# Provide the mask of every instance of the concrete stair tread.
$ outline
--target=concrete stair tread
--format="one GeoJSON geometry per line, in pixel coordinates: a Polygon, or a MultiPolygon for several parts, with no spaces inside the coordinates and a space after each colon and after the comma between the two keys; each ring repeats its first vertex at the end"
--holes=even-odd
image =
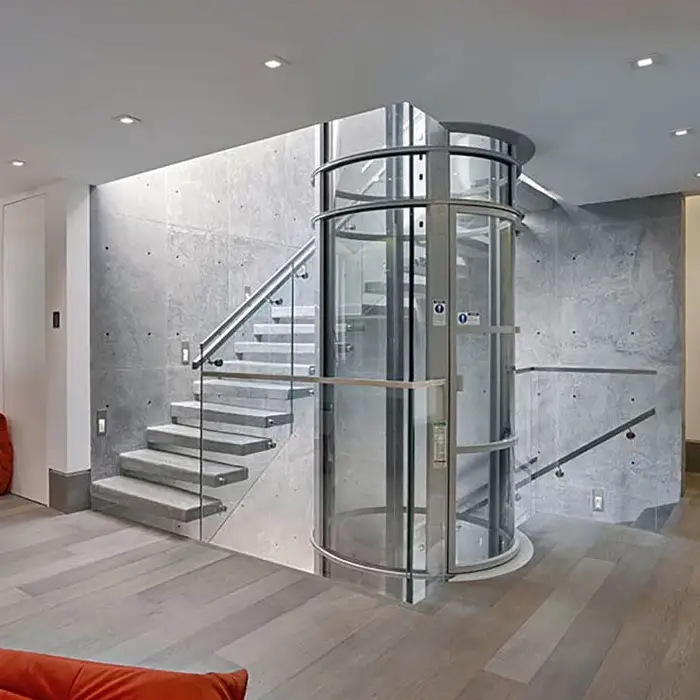
{"type": "MultiPolygon", "coordinates": [[[[280,335],[289,335],[292,331],[292,323],[271,323],[269,324],[255,324],[253,330],[253,334],[257,336],[280,335]]],[[[315,324],[301,323],[293,323],[295,335],[314,335],[316,328],[315,324]]]]}
{"type": "Polygon", "coordinates": [[[258,342],[246,341],[240,341],[235,343],[234,348],[236,353],[244,353],[248,354],[253,353],[290,355],[293,349],[295,355],[300,354],[310,354],[315,355],[317,346],[313,343],[270,342],[262,341],[258,342]]]}
{"type": "MultiPolygon", "coordinates": [[[[215,411],[223,414],[238,415],[242,415],[259,418],[282,418],[288,415],[286,413],[269,409],[264,409],[241,406],[236,406],[228,404],[221,404],[204,400],[204,404],[205,410],[215,411]]],[[[199,410],[200,405],[200,401],[182,401],[174,402],[171,406],[177,406],[199,410]]]]}
{"type": "MultiPolygon", "coordinates": [[[[223,369],[231,372],[235,372],[255,374],[279,374],[288,375],[292,374],[292,367],[290,363],[286,362],[271,362],[257,361],[234,360],[223,362],[223,369]]],[[[295,363],[294,365],[293,374],[300,376],[312,376],[315,372],[315,364],[295,363]]]]}
{"type": "MultiPolygon", "coordinates": [[[[274,441],[267,437],[259,437],[233,432],[225,432],[217,430],[207,429],[200,431],[199,427],[181,424],[172,423],[165,425],[148,427],[146,431],[147,443],[149,448],[169,452],[180,452],[184,450],[197,450],[202,449],[206,452],[217,453],[242,457],[273,449],[276,445],[274,441]]],[[[245,426],[241,426],[241,430],[245,430],[245,426]]]]}
{"type": "MultiPolygon", "coordinates": [[[[262,337],[269,336],[290,336],[293,330],[295,336],[299,336],[314,335],[316,331],[316,325],[312,323],[292,323],[278,322],[280,323],[260,324],[255,324],[253,331],[253,335],[262,337]]],[[[344,323],[338,323],[336,329],[338,333],[348,331],[348,324],[344,323]]]]}
{"type": "Polygon", "coordinates": [[[286,319],[294,317],[295,319],[300,318],[315,319],[316,313],[316,306],[297,306],[293,307],[287,306],[272,306],[271,313],[272,318],[277,319],[281,318],[286,319]]]}
{"type": "MultiPolygon", "coordinates": [[[[365,292],[372,294],[385,294],[387,289],[387,285],[385,281],[369,281],[365,283],[365,292]]],[[[416,282],[414,284],[414,289],[415,293],[425,294],[426,286],[424,283],[416,282]]],[[[404,289],[409,290],[409,281],[404,281],[404,289]]]]}
{"type": "MultiPolygon", "coordinates": [[[[207,393],[213,392],[226,393],[244,398],[268,398],[284,400],[288,400],[293,397],[298,398],[308,397],[312,394],[313,388],[307,385],[296,385],[291,387],[284,382],[266,382],[239,380],[223,378],[219,379],[205,379],[204,385],[205,391],[205,404],[207,393]]],[[[193,385],[195,395],[198,396],[200,390],[199,381],[195,381],[193,385]]]]}
{"type": "MultiPolygon", "coordinates": [[[[199,483],[200,473],[200,464],[199,459],[179,454],[150,449],[141,449],[120,454],[119,459],[122,472],[138,477],[146,478],[146,474],[151,481],[157,481],[160,477],[195,483],[199,483]]],[[[202,464],[202,476],[205,485],[215,487],[246,480],[248,476],[248,468],[212,462],[204,460],[202,464]]]]}
{"type": "MultiPolygon", "coordinates": [[[[92,486],[93,494],[106,501],[133,508],[146,507],[151,513],[185,522],[192,522],[200,517],[200,495],[173,487],[141,480],[126,476],[120,475],[96,481],[92,486]]],[[[203,496],[201,505],[205,516],[214,514],[225,510],[219,499],[203,496]]]]}
{"type": "MultiPolygon", "coordinates": [[[[268,442],[268,440],[262,438],[250,436],[244,434],[226,433],[215,431],[205,429],[202,433],[202,439],[213,441],[234,446],[245,446],[254,445],[259,443],[268,442]]],[[[159,426],[154,426],[147,429],[148,433],[157,433],[174,437],[194,437],[199,440],[200,434],[199,429],[193,427],[174,424],[166,424],[159,426]]]]}

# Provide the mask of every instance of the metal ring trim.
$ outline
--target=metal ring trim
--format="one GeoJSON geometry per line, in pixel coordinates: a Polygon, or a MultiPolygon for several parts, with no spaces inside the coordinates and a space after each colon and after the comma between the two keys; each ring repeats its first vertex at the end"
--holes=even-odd
{"type": "Polygon", "coordinates": [[[322,165],[312,172],[311,177],[312,183],[320,173],[328,173],[347,166],[368,161],[386,159],[392,157],[420,155],[425,155],[431,152],[447,152],[451,155],[457,155],[468,156],[490,160],[494,160],[516,168],[519,174],[520,164],[517,160],[506,154],[479,148],[453,145],[447,146],[440,146],[414,145],[412,146],[404,146],[381,148],[357,153],[332,160],[322,165]]]}
{"type": "Polygon", "coordinates": [[[456,571],[447,572],[449,576],[454,576],[465,573],[472,573],[491,569],[511,561],[520,552],[521,542],[519,532],[516,530],[511,547],[505,552],[501,554],[484,561],[468,565],[456,567],[456,571]]]}
{"type": "Polygon", "coordinates": [[[324,547],[318,543],[313,535],[310,535],[310,542],[313,548],[324,557],[336,563],[357,570],[397,578],[433,579],[434,577],[425,570],[420,570],[408,571],[403,569],[367,564],[353,558],[342,555],[330,549],[324,547]]]}
{"type": "Polygon", "coordinates": [[[480,216],[490,216],[503,218],[517,224],[522,218],[522,214],[517,210],[509,206],[481,200],[471,200],[449,199],[445,200],[431,199],[399,198],[401,199],[387,199],[375,202],[348,206],[326,211],[315,216],[312,220],[312,225],[324,220],[361,213],[404,208],[418,208],[436,205],[444,205],[457,207],[463,212],[480,216]]]}

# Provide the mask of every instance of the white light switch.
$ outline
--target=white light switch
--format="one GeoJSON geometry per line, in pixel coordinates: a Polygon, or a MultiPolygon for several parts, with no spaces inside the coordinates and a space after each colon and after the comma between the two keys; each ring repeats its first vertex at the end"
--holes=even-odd
{"type": "Polygon", "coordinates": [[[96,421],[97,435],[100,436],[105,436],[107,433],[107,413],[106,409],[102,409],[97,411],[96,421]]]}

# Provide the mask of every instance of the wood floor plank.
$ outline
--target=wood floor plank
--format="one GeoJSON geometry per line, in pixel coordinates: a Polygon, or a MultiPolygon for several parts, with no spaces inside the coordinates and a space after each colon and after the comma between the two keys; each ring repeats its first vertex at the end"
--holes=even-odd
{"type": "Polygon", "coordinates": [[[408,695],[412,700],[432,700],[435,696],[451,700],[456,698],[514,633],[539,609],[551,593],[550,587],[524,579],[515,586],[489,611],[466,620],[461,632],[443,652],[438,663],[434,665],[430,675],[411,689],[408,695]]]}
{"type": "Polygon", "coordinates": [[[142,592],[138,597],[177,609],[186,602],[195,605],[205,605],[232,592],[239,588],[276,571],[279,567],[265,561],[227,552],[226,557],[198,570],[186,573],[178,577],[142,592]]]}
{"type": "Polygon", "coordinates": [[[304,574],[287,569],[279,569],[265,577],[256,580],[194,611],[186,606],[175,613],[169,612],[167,618],[147,631],[140,634],[132,635],[123,640],[113,640],[113,645],[100,654],[100,660],[112,663],[141,665],[151,657],[155,657],[173,645],[204,630],[217,623],[223,618],[245,609],[302,579],[304,574]]]}
{"type": "Polygon", "coordinates": [[[64,516],[40,508],[0,519],[0,646],[193,672],[230,671],[243,664],[251,671],[250,700],[637,700],[696,700],[700,695],[700,677],[695,660],[700,652],[700,531],[696,532],[700,502],[691,495],[680,523],[683,538],[557,516],[536,515],[527,525],[537,551],[536,561],[524,570],[496,581],[444,586],[440,594],[417,610],[345,586],[248,557],[225,552],[89,512],[64,516]],[[496,663],[505,664],[509,678],[491,671],[496,663]]]}
{"type": "Polygon", "coordinates": [[[372,620],[379,606],[378,599],[362,594],[351,594],[342,588],[332,588],[311,599],[301,606],[276,618],[262,627],[218,651],[218,655],[233,661],[249,670],[251,679],[249,693],[251,700],[261,698],[314,662],[372,620]],[[274,665],[270,663],[269,648],[285,649],[285,653],[277,654],[274,665]]]}
{"type": "Polygon", "coordinates": [[[524,684],[529,683],[552,653],[578,615],[585,607],[611,572],[614,566],[611,562],[584,558],[574,568],[562,585],[556,589],[531,618],[512,636],[487,665],[485,670],[524,684]]]}
{"type": "Polygon", "coordinates": [[[687,558],[688,548],[673,540],[662,552],[652,571],[642,596],[626,619],[620,632],[585,695],[585,700],[607,700],[611,698],[623,700],[635,700],[646,697],[661,661],[669,645],[684,593],[693,571],[694,563],[687,558]]]}
{"type": "Polygon", "coordinates": [[[630,551],[615,564],[613,569],[577,617],[567,632],[518,700],[535,700],[544,697],[565,697],[569,700],[582,700],[619,634],[627,615],[642,598],[648,579],[659,555],[658,548],[630,547],[630,551]]]}
{"type": "Polygon", "coordinates": [[[277,688],[265,696],[265,700],[318,700],[336,697],[360,678],[364,678],[367,683],[372,683],[372,677],[368,671],[368,667],[397,644],[426,619],[419,614],[393,606],[379,609],[373,620],[314,662],[283,683],[277,688]]]}
{"type": "Polygon", "coordinates": [[[150,663],[165,667],[172,667],[183,661],[201,659],[218,652],[222,648],[270,621],[281,614],[298,606],[327,589],[329,585],[324,579],[308,577],[294,583],[240,611],[222,617],[219,621],[205,629],[186,637],[146,660],[150,663]]]}
{"type": "Polygon", "coordinates": [[[666,700],[672,698],[682,700],[694,700],[700,697],[700,668],[697,663],[698,653],[700,649],[700,570],[700,564],[696,564],[680,605],[669,645],[652,683],[647,698],[651,700],[666,700]]]}
{"type": "Polygon", "coordinates": [[[458,700],[516,700],[523,689],[523,685],[519,683],[485,671],[480,671],[459,696],[458,700]]]}

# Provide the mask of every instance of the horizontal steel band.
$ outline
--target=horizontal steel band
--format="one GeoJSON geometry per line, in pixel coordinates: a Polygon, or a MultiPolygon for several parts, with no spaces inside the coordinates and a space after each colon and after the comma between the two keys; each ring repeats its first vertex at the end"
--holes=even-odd
{"type": "Polygon", "coordinates": [[[448,153],[452,155],[466,156],[495,161],[514,167],[519,172],[521,163],[507,154],[480,148],[453,145],[445,146],[412,145],[382,148],[357,153],[332,160],[322,165],[310,174],[313,182],[319,174],[332,172],[338,169],[352,165],[369,161],[382,160],[394,157],[425,155],[432,152],[448,153]]]}
{"type": "Polygon", "coordinates": [[[342,207],[323,212],[315,216],[312,220],[313,225],[320,221],[345,216],[377,211],[406,208],[421,208],[429,206],[444,205],[458,208],[460,213],[466,213],[478,216],[491,216],[506,219],[516,224],[522,219],[522,214],[517,210],[508,206],[483,200],[408,198],[401,198],[397,199],[385,199],[380,201],[342,207]]]}
{"type": "Polygon", "coordinates": [[[517,334],[521,332],[520,326],[502,326],[458,325],[457,330],[458,333],[495,335],[504,334],[517,334]]]}
{"type": "Polygon", "coordinates": [[[596,367],[556,366],[530,366],[516,369],[516,374],[523,374],[536,372],[551,373],[570,373],[593,374],[634,375],[653,376],[658,374],[657,370],[651,369],[596,367]]]}
{"type": "Polygon", "coordinates": [[[201,373],[206,378],[239,379],[243,380],[303,384],[330,385],[387,388],[392,389],[404,389],[409,390],[426,389],[442,387],[446,385],[446,379],[437,379],[414,381],[389,380],[314,376],[232,372],[216,370],[206,370],[201,373]]]}
{"type": "Polygon", "coordinates": [[[317,552],[329,560],[356,570],[397,578],[429,579],[434,578],[425,570],[416,570],[410,571],[392,567],[386,567],[379,565],[373,565],[341,554],[332,549],[326,548],[319,544],[312,535],[310,538],[310,543],[317,552]]]}
{"type": "Polygon", "coordinates": [[[487,443],[475,445],[459,446],[456,447],[457,454],[469,454],[488,453],[507,449],[515,445],[518,440],[518,436],[513,436],[503,440],[487,443]]]}

